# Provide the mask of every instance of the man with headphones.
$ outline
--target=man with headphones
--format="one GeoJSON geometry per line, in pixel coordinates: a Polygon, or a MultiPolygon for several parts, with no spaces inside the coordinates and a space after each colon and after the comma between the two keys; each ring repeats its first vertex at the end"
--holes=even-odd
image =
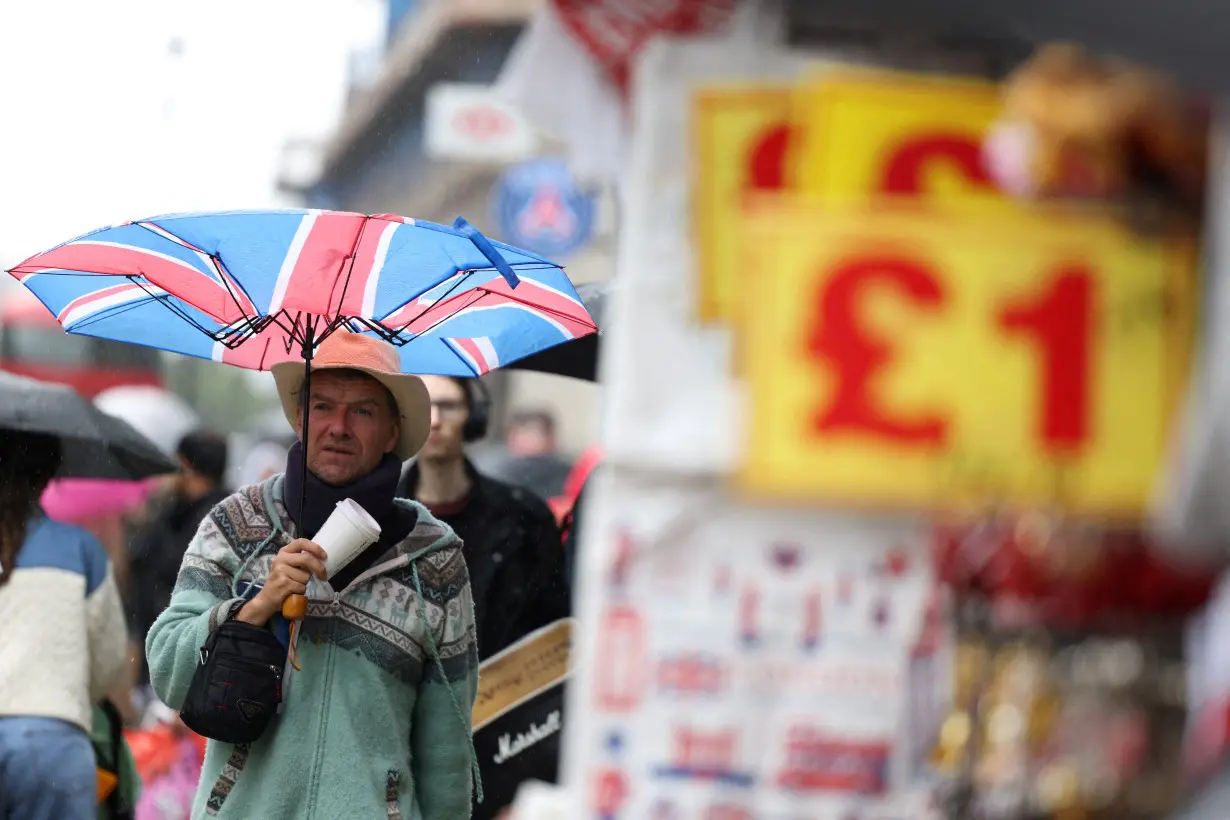
{"type": "Polygon", "coordinates": [[[569,614],[570,593],[564,569],[561,535],[546,503],[524,488],[500,482],[479,473],[465,455],[464,444],[485,438],[490,416],[490,397],[479,380],[423,375],[431,400],[431,428],[427,441],[403,477],[397,495],[419,501],[461,537],[471,580],[480,658],[488,658],[530,632],[569,614]]]}

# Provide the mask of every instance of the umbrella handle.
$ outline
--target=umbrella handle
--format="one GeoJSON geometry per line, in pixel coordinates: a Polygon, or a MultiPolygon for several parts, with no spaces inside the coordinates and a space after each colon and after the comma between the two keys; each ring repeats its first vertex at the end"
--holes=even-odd
{"type": "Polygon", "coordinates": [[[286,599],[282,606],[282,614],[284,618],[290,621],[297,621],[302,619],[305,615],[307,607],[307,598],[303,595],[297,594],[293,594],[286,599]]]}
{"type": "MultiPolygon", "coordinates": [[[[311,365],[314,341],[314,326],[309,315],[306,325],[304,342],[302,346],[304,362],[304,379],[301,390],[303,396],[311,396],[311,365]]],[[[282,607],[283,617],[292,622],[300,621],[306,615],[307,601],[305,595],[293,594],[284,600],[282,607]]],[[[302,482],[299,495],[298,522],[303,522],[305,518],[307,483],[307,461],[305,456],[302,467],[302,482]]],[[[310,413],[306,411],[302,414],[302,440],[306,449],[308,437],[310,413]]]]}

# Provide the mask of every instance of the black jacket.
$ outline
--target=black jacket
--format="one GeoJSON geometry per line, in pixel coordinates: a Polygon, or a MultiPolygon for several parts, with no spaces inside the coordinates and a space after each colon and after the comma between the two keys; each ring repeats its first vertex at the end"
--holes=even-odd
{"type": "Polygon", "coordinates": [[[168,605],[186,549],[201,523],[215,505],[228,495],[227,491],[220,489],[195,500],[173,495],[166,499],[130,537],[128,546],[131,578],[127,612],[130,630],[142,643],[154,621],[168,605]]]}
{"type": "MultiPolygon", "coordinates": [[[[571,603],[564,567],[561,535],[547,504],[527,490],[482,476],[467,460],[466,467],[472,483],[471,494],[458,508],[432,509],[433,515],[448,524],[462,540],[474,598],[479,652],[482,659],[491,656],[532,631],[568,615],[571,603]]],[[[403,477],[397,495],[415,499],[419,473],[415,463],[403,477]]]]}

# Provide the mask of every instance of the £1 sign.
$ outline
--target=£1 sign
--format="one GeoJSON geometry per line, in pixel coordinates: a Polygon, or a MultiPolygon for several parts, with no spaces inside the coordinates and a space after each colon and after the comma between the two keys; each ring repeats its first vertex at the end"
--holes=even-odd
{"type": "Polygon", "coordinates": [[[807,195],[827,201],[857,201],[875,198],[908,199],[964,212],[1015,211],[1021,206],[995,188],[983,160],[982,142],[1003,107],[997,85],[988,82],[881,71],[861,71],[850,74],[821,74],[802,95],[803,143],[792,160],[799,189],[807,195]]]}
{"type": "Polygon", "coordinates": [[[751,230],[760,249],[762,291],[742,333],[751,393],[750,441],[740,481],[754,495],[880,508],[953,508],[990,503],[1058,504],[1069,510],[1132,519],[1144,510],[1164,452],[1178,392],[1186,376],[1195,286],[1190,246],[1134,237],[1106,220],[1051,219],[1022,209],[982,217],[937,211],[832,211],[795,204],[761,215],[751,230]]]}

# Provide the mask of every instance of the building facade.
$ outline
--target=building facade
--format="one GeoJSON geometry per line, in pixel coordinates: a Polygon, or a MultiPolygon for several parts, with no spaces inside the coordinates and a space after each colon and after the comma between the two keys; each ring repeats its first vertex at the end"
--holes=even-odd
{"type": "MultiPolygon", "coordinates": [[[[440,83],[494,84],[517,39],[542,0],[390,0],[387,50],[380,68],[366,88],[356,89],[334,138],[320,153],[316,177],[302,193],[307,206],[372,213],[389,212],[448,224],[459,214],[493,237],[502,238],[491,217],[490,193],[503,168],[500,164],[446,161],[430,158],[424,149],[427,92],[440,83]]],[[[597,385],[534,373],[497,373],[485,378],[495,398],[493,433],[498,434],[501,420],[511,411],[531,408],[552,410],[558,422],[561,448],[574,454],[596,439],[601,389],[597,385]]],[[[589,244],[570,258],[561,259],[575,283],[608,279],[614,270],[614,213],[611,197],[601,197],[594,234],[589,244]]]]}

